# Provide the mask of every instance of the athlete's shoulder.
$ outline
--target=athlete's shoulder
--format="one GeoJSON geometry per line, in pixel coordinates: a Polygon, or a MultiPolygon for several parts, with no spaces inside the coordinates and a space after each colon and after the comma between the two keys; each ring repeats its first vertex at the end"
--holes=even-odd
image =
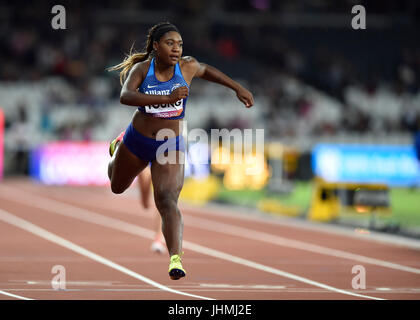
{"type": "Polygon", "coordinates": [[[134,64],[132,68],[132,72],[140,73],[144,76],[146,75],[148,70],[150,66],[151,60],[149,59],[147,60],[138,62],[134,64]]]}
{"type": "Polygon", "coordinates": [[[191,56],[182,56],[180,60],[180,65],[184,67],[198,67],[199,65],[199,63],[196,58],[195,58],[191,56]]]}
{"type": "Polygon", "coordinates": [[[195,58],[191,56],[185,56],[181,58],[181,60],[180,65],[182,70],[189,74],[190,78],[191,79],[195,77],[200,76],[203,71],[203,64],[201,63],[195,58]]]}

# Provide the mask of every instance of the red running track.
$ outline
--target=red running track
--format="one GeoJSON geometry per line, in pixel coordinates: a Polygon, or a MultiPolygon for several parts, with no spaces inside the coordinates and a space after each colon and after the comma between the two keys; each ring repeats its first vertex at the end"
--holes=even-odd
{"type": "Polygon", "coordinates": [[[141,210],[135,186],[122,195],[113,195],[107,187],[62,187],[41,185],[29,180],[14,179],[0,182],[0,299],[79,299],[191,300],[200,299],[237,300],[329,300],[420,299],[420,241],[410,241],[391,236],[379,237],[373,234],[360,234],[351,230],[290,219],[213,206],[200,208],[181,204],[184,221],[184,265],[188,277],[178,281],[170,280],[167,273],[169,259],[167,255],[159,255],[149,251],[153,230],[154,220],[150,213],[141,210]],[[55,290],[51,283],[56,274],[51,272],[54,266],[63,266],[65,270],[65,290],[55,290]],[[365,288],[353,288],[352,284],[361,276],[360,270],[351,273],[354,266],[361,266],[365,273],[365,288]]]}

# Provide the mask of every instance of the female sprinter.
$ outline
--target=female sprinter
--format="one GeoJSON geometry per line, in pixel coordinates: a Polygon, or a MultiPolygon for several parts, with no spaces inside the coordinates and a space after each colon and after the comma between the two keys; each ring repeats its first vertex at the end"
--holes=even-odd
{"type": "Polygon", "coordinates": [[[182,56],[183,46],[183,41],[179,31],[174,25],[164,22],[153,26],[148,33],[146,45],[143,52],[131,54],[121,63],[108,70],[120,70],[120,80],[122,87],[120,98],[121,103],[137,108],[127,129],[111,142],[110,151],[112,157],[109,164],[108,171],[112,191],[117,194],[124,192],[131,184],[135,177],[151,163],[151,172],[155,203],[162,219],[162,230],[170,256],[169,275],[171,279],[176,280],[187,275],[181,264],[183,225],[183,220],[177,205],[179,195],[183,185],[184,177],[184,168],[183,161],[162,164],[157,158],[163,154],[176,159],[184,159],[185,146],[179,123],[184,116],[189,89],[192,79],[197,77],[223,85],[235,91],[238,98],[247,107],[253,106],[253,96],[248,90],[215,68],[199,62],[194,57],[182,56]],[[164,141],[156,140],[157,134],[162,129],[168,129],[175,133],[175,136],[164,141]],[[159,147],[165,142],[165,148],[164,152],[159,147]]]}

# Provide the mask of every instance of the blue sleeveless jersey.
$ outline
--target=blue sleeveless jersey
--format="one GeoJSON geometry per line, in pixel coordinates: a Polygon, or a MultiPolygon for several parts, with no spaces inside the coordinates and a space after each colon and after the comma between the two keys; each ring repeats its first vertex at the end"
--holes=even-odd
{"type": "MultiPolygon", "coordinates": [[[[179,87],[185,86],[189,87],[182,74],[179,64],[178,62],[175,66],[174,76],[168,81],[162,82],[158,80],[155,75],[155,69],[154,65],[155,57],[151,61],[147,75],[138,89],[139,92],[152,95],[169,95],[174,90],[179,87]]],[[[161,104],[146,106],[139,106],[138,109],[142,112],[151,116],[168,119],[180,119],[184,117],[186,104],[188,97],[171,104],[161,104]]]]}

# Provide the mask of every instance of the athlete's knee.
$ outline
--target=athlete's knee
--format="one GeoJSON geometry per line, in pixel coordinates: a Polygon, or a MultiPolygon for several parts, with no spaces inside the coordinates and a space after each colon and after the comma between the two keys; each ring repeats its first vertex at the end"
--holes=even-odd
{"type": "Polygon", "coordinates": [[[115,194],[120,194],[124,192],[127,188],[128,187],[123,186],[120,184],[116,183],[111,180],[111,191],[115,194]]]}
{"type": "Polygon", "coordinates": [[[120,187],[111,185],[111,191],[115,194],[121,194],[126,190],[121,188],[120,187]]]}
{"type": "Polygon", "coordinates": [[[170,191],[163,191],[161,192],[156,192],[155,195],[155,203],[157,208],[161,214],[164,214],[168,212],[178,211],[177,208],[177,197],[175,193],[170,191]]]}

